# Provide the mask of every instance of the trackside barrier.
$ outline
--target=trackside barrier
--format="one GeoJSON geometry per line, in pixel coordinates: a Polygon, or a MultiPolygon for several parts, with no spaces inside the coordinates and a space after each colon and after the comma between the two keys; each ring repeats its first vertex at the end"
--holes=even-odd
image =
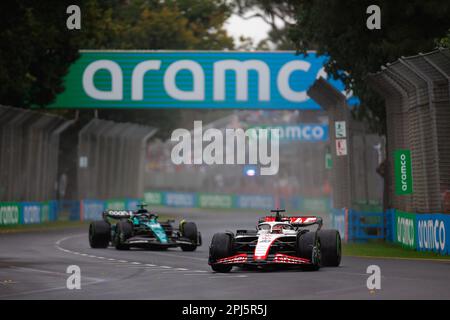
{"type": "Polygon", "coordinates": [[[450,231],[450,215],[446,214],[416,214],[416,222],[417,226],[416,230],[417,248],[418,251],[433,251],[442,254],[450,254],[450,234],[447,233],[450,231]]]}
{"type": "Polygon", "coordinates": [[[341,239],[346,240],[347,238],[346,228],[345,217],[345,208],[340,209],[336,209],[335,208],[331,209],[331,224],[333,228],[339,231],[341,238],[341,239]]]}
{"type": "Polygon", "coordinates": [[[352,241],[366,240],[371,239],[385,239],[385,231],[384,212],[363,212],[349,209],[348,216],[348,239],[352,241]]]}
{"type": "Polygon", "coordinates": [[[145,193],[143,198],[131,198],[100,200],[94,199],[33,202],[0,202],[0,225],[32,224],[53,221],[85,221],[101,219],[101,213],[105,210],[134,210],[143,201],[147,203],[150,208],[160,206],[187,208],[224,209],[254,209],[269,210],[278,205],[291,211],[296,210],[308,214],[314,214],[325,213],[329,211],[330,203],[329,199],[321,197],[315,198],[303,198],[299,197],[279,198],[268,195],[240,194],[242,195],[229,194],[172,192],[160,192],[150,191],[145,193]]]}
{"type": "Polygon", "coordinates": [[[394,209],[389,209],[384,212],[368,212],[358,211],[351,209],[341,208],[343,209],[331,209],[331,216],[332,226],[340,232],[342,238],[348,241],[365,241],[371,239],[383,239],[387,241],[396,243],[406,249],[414,249],[418,251],[430,251],[445,255],[450,254],[450,215],[446,214],[420,214],[405,212],[394,209]]]}
{"type": "Polygon", "coordinates": [[[55,202],[57,203],[57,216],[55,220],[62,221],[77,221],[81,220],[80,211],[81,213],[80,206],[80,201],[74,200],[63,200],[55,202]]]}
{"type": "Polygon", "coordinates": [[[330,211],[331,203],[330,198],[325,197],[305,198],[297,196],[291,197],[277,197],[269,195],[239,194],[199,193],[173,192],[171,191],[148,191],[144,193],[144,201],[151,206],[165,206],[174,207],[197,208],[218,208],[257,209],[268,210],[278,206],[290,210],[297,210],[305,212],[315,212],[324,213],[330,211]]]}

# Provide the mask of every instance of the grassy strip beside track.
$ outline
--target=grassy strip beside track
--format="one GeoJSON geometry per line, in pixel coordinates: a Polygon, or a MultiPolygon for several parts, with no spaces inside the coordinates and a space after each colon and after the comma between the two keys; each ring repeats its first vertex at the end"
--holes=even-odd
{"type": "MultiPolygon", "coordinates": [[[[50,221],[52,222],[47,222],[39,224],[29,224],[7,225],[0,225],[0,234],[18,233],[27,232],[36,232],[52,230],[72,228],[80,228],[89,226],[90,221],[50,221]]],[[[177,219],[176,215],[169,215],[163,214],[165,215],[159,215],[159,220],[164,221],[168,219],[177,219]]]]}
{"type": "Polygon", "coordinates": [[[437,253],[431,252],[420,252],[415,250],[404,248],[396,244],[383,242],[379,241],[372,241],[365,243],[349,243],[343,244],[343,255],[346,256],[367,257],[386,258],[411,259],[419,259],[446,260],[450,261],[450,256],[446,255],[441,255],[437,253]]]}
{"type": "Polygon", "coordinates": [[[28,224],[8,225],[4,225],[0,226],[0,234],[10,233],[29,232],[43,231],[56,229],[67,228],[77,228],[90,225],[88,221],[54,221],[50,222],[47,222],[39,224],[28,224]]]}

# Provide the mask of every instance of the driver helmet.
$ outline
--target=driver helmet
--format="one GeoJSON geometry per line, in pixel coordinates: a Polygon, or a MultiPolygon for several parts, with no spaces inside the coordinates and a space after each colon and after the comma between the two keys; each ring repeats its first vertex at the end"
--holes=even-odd
{"type": "Polygon", "coordinates": [[[275,233],[282,233],[283,227],[283,225],[281,224],[276,224],[272,226],[272,232],[275,233]]]}

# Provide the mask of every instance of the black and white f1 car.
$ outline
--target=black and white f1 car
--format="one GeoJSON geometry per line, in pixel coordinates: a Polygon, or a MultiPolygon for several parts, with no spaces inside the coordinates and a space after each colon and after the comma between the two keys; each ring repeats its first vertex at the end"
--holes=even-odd
{"type": "Polygon", "coordinates": [[[103,220],[90,222],[89,231],[89,243],[92,248],[107,248],[110,243],[118,250],[127,250],[131,247],[150,247],[164,249],[171,247],[179,247],[184,251],[194,251],[197,247],[201,245],[201,234],[197,230],[196,224],[192,222],[181,221],[178,229],[173,227],[174,220],[168,220],[164,222],[159,222],[156,214],[152,213],[145,209],[146,204],[141,204],[139,210],[135,211],[117,210],[107,210],[102,213],[103,220]]]}
{"type": "Polygon", "coordinates": [[[213,236],[209,250],[209,264],[215,272],[230,272],[233,266],[269,266],[284,265],[299,266],[309,270],[317,270],[322,266],[339,266],[341,259],[341,238],[338,230],[322,230],[322,218],[315,216],[284,216],[280,214],[283,210],[278,209],[270,211],[275,214],[260,219],[257,228],[252,230],[237,230],[235,235],[233,232],[217,233],[213,236]],[[306,228],[317,224],[317,228],[314,232],[306,228]]]}

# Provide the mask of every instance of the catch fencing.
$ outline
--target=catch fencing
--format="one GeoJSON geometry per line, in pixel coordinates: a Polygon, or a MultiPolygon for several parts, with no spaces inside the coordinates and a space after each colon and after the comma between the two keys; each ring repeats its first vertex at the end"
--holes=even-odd
{"type": "Polygon", "coordinates": [[[385,141],[383,137],[376,134],[372,134],[364,123],[356,120],[352,117],[350,108],[346,101],[346,97],[321,77],[314,84],[308,91],[308,95],[318,103],[328,113],[329,121],[330,142],[332,158],[332,167],[331,174],[333,201],[334,208],[355,208],[361,210],[370,210],[377,209],[382,211],[383,189],[383,178],[376,172],[384,158],[385,141]]]}
{"type": "Polygon", "coordinates": [[[405,211],[421,213],[450,213],[450,63],[450,51],[446,49],[409,57],[403,57],[385,67],[379,72],[370,76],[369,80],[374,89],[385,99],[387,114],[388,158],[389,186],[389,206],[405,211]],[[406,149],[411,151],[413,190],[411,194],[401,195],[396,194],[395,187],[394,152],[400,149],[406,149]]]}
{"type": "Polygon", "coordinates": [[[158,131],[151,127],[128,123],[119,123],[97,119],[93,119],[79,132],[78,153],[79,164],[78,175],[78,190],[79,199],[104,199],[130,197],[140,197],[144,191],[145,156],[148,140],[158,131]]]}
{"type": "Polygon", "coordinates": [[[4,106],[0,106],[0,201],[38,201],[56,199],[56,187],[55,183],[57,179],[59,142],[60,135],[72,122],[58,116],[4,106]]]}

